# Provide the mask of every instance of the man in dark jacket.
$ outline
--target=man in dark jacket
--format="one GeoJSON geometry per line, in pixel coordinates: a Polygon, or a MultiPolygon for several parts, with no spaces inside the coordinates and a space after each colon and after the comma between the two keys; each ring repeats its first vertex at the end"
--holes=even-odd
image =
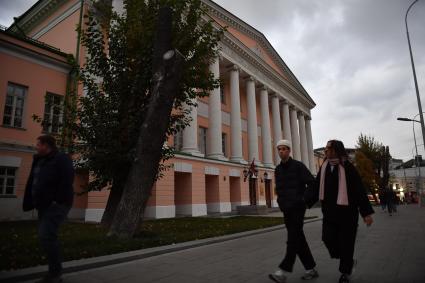
{"type": "Polygon", "coordinates": [[[26,185],[23,206],[23,211],[29,211],[35,208],[38,212],[39,225],[38,232],[40,241],[47,255],[49,268],[48,274],[40,282],[61,282],[62,265],[58,237],[59,226],[63,223],[73,203],[73,187],[74,171],[71,159],[65,154],[58,151],[54,137],[47,135],[38,137],[36,146],[37,154],[34,156],[30,174],[26,185]]]}
{"type": "Polygon", "coordinates": [[[278,283],[286,282],[289,273],[292,272],[297,254],[307,271],[301,279],[308,280],[318,277],[318,273],[315,269],[316,264],[310,250],[303,231],[304,217],[306,209],[306,205],[304,199],[304,194],[307,187],[314,186],[315,179],[303,163],[293,159],[290,157],[291,147],[291,143],[286,140],[280,140],[276,145],[282,162],[276,167],[275,172],[276,191],[278,196],[278,203],[280,208],[283,213],[288,236],[286,254],[277,271],[269,275],[270,279],[278,283]]]}

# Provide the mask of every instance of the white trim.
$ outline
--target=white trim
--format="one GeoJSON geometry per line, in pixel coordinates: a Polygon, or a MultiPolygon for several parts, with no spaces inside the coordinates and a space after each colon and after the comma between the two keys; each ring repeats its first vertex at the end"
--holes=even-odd
{"type": "Polygon", "coordinates": [[[244,201],[240,202],[231,202],[231,207],[232,211],[236,211],[237,210],[237,206],[242,206],[249,205],[249,201],[244,201]]]}
{"type": "Polygon", "coordinates": [[[85,222],[95,222],[99,223],[101,220],[105,209],[86,209],[85,212],[85,222]]]}
{"type": "Polygon", "coordinates": [[[144,217],[147,218],[161,219],[162,218],[174,218],[176,215],[176,207],[173,205],[169,206],[148,206],[145,208],[144,217]]]}
{"type": "Polygon", "coordinates": [[[82,208],[76,208],[72,207],[68,214],[67,218],[70,219],[78,219],[83,220],[85,217],[86,213],[86,209],[82,208]]]}
{"type": "Polygon", "coordinates": [[[10,156],[0,156],[0,166],[7,167],[13,167],[18,168],[21,166],[22,158],[18,157],[10,156]]]}
{"type": "Polygon", "coordinates": [[[261,199],[259,200],[258,201],[258,205],[266,205],[266,203],[267,205],[266,200],[261,199]]]}
{"type": "Polygon", "coordinates": [[[0,198],[0,219],[1,221],[8,220],[22,220],[37,219],[38,215],[36,210],[34,210],[27,212],[23,212],[22,208],[22,204],[23,198],[18,198],[13,197],[9,198],[0,198]]]}
{"type": "Polygon", "coordinates": [[[192,164],[188,163],[180,162],[175,162],[174,165],[174,172],[192,173],[192,164]]]}
{"type": "Polygon", "coordinates": [[[76,3],[63,13],[51,21],[43,28],[31,37],[37,40],[42,36],[48,32],[61,22],[70,16],[77,11],[80,10],[81,5],[81,1],[76,2],[76,3]]]}
{"type": "MultiPolygon", "coordinates": [[[[215,164],[226,165],[232,167],[245,168],[244,164],[229,162],[225,162],[218,160],[209,159],[205,158],[199,158],[192,156],[177,154],[175,154],[174,158],[190,160],[197,161],[202,161],[202,162],[215,164]]],[[[272,168],[261,166],[257,166],[260,168],[265,171],[270,172],[274,172],[274,168],[272,168]]]]}
{"type": "Polygon", "coordinates": [[[241,177],[241,173],[240,170],[236,169],[229,169],[229,177],[241,177]]]}
{"type": "Polygon", "coordinates": [[[275,200],[272,200],[272,207],[279,207],[278,202],[277,204],[277,200],[273,199],[275,200]]]}
{"type": "Polygon", "coordinates": [[[231,212],[232,210],[232,206],[230,202],[221,202],[219,203],[207,203],[207,212],[210,213],[220,213],[231,212]]]}
{"type": "Polygon", "coordinates": [[[57,61],[53,59],[45,57],[42,57],[42,55],[32,52],[30,50],[19,47],[13,46],[5,46],[0,41],[0,52],[20,59],[34,63],[39,65],[65,74],[69,73],[70,68],[66,68],[66,63],[64,62],[57,61]]]}
{"type": "Polygon", "coordinates": [[[210,175],[219,176],[220,174],[220,169],[216,167],[214,167],[206,166],[205,169],[205,175],[210,175]]]}
{"type": "Polygon", "coordinates": [[[188,216],[203,216],[207,215],[207,205],[205,204],[191,204],[187,205],[176,205],[176,216],[183,216],[181,215],[188,216]]]}

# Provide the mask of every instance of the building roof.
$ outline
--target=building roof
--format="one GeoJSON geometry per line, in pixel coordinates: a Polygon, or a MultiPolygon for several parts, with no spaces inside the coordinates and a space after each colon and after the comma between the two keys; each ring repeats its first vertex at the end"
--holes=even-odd
{"type": "Polygon", "coordinates": [[[0,34],[2,34],[22,41],[28,43],[32,45],[54,53],[61,56],[66,57],[70,56],[70,55],[63,52],[59,49],[57,48],[40,41],[33,39],[18,32],[8,29],[5,27],[0,25],[0,34]]]}
{"type": "Polygon", "coordinates": [[[230,12],[221,6],[214,2],[210,0],[202,0],[210,9],[213,14],[226,21],[230,25],[231,25],[255,40],[265,49],[272,58],[276,65],[280,67],[283,72],[288,75],[292,82],[295,86],[314,107],[316,105],[314,101],[305,89],[274,48],[262,32],[259,31],[230,12]]]}

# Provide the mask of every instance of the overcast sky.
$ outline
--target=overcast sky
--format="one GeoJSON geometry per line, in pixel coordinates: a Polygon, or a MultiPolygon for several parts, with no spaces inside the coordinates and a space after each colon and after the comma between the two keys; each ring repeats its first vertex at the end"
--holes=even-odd
{"type": "MultiPolygon", "coordinates": [[[[317,105],[312,111],[313,142],[315,148],[324,146],[327,140],[334,138],[340,139],[349,147],[354,147],[360,133],[372,135],[379,141],[388,146],[394,158],[411,159],[414,146],[412,127],[412,122],[399,122],[396,117],[412,117],[418,113],[418,109],[404,23],[404,18],[407,8],[413,0],[236,0],[216,0],[216,2],[263,33],[268,39],[314,100],[317,105]]],[[[425,101],[425,0],[419,0],[409,12],[408,22],[421,99],[425,101]]],[[[10,26],[14,16],[19,15],[37,1],[31,0],[0,0],[0,25],[10,26]]],[[[423,144],[420,125],[416,124],[416,130],[418,145],[423,144]]],[[[424,155],[424,147],[420,146],[418,151],[424,155]]]]}

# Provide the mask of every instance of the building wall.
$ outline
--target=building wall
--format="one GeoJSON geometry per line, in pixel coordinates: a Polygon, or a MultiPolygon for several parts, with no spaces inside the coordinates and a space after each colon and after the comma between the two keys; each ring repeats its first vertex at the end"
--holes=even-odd
{"type": "MultiPolygon", "coordinates": [[[[249,204],[248,180],[244,180],[243,171],[247,165],[193,156],[179,155],[169,161],[174,166],[154,186],[145,213],[146,218],[164,218],[182,215],[199,216],[215,213],[226,213],[235,210],[237,206],[249,204]]],[[[62,95],[65,93],[67,73],[38,66],[31,60],[5,56],[4,59],[8,66],[14,66],[11,71],[0,70],[0,87],[4,87],[10,79],[28,86],[28,106],[25,110],[25,131],[13,129],[0,128],[1,142],[15,143],[29,146],[33,150],[35,139],[41,132],[41,127],[29,118],[32,114],[43,114],[44,96],[47,91],[62,95]]],[[[75,54],[77,43],[76,25],[79,19],[79,0],[68,1],[34,27],[29,33],[34,38],[61,49],[65,52],[75,54]]],[[[230,66],[239,64],[239,89],[242,127],[241,134],[243,159],[249,164],[247,119],[249,114],[246,91],[247,65],[240,64],[239,54],[221,53],[220,64],[220,77],[223,82],[225,101],[221,106],[223,121],[221,131],[227,135],[225,156],[228,158],[232,157],[230,116],[231,108],[229,70],[230,66]]],[[[108,188],[99,192],[91,192],[76,197],[72,215],[77,218],[83,218],[87,221],[100,221],[109,196],[108,188]]],[[[263,46],[248,34],[233,27],[229,27],[229,33],[260,56],[260,64],[266,63],[279,75],[283,78],[283,84],[290,84],[287,75],[263,46]]],[[[11,212],[20,203],[24,185],[29,172],[32,152],[9,151],[5,155],[10,154],[22,160],[18,173],[17,196],[15,203],[10,202],[11,212]]],[[[267,172],[267,178],[271,180],[270,187],[273,206],[277,206],[274,188],[273,166],[266,168],[260,167],[256,186],[257,204],[266,204],[266,185],[264,173],[267,172]]],[[[261,117],[260,88],[267,87],[272,96],[271,88],[259,77],[255,77],[259,160],[263,160],[263,139],[261,131],[263,124],[261,117]]],[[[76,178],[74,185],[76,192],[80,192],[89,179],[89,175],[81,173],[76,178]]],[[[195,130],[196,134],[201,126],[208,129],[209,125],[208,113],[197,114],[198,123],[195,130]]],[[[269,100],[269,112],[271,135],[272,160],[274,160],[274,139],[271,100],[269,100]]],[[[208,106],[209,98],[199,98],[200,103],[208,106]]],[[[0,107],[4,108],[4,96],[0,96],[0,107]]],[[[305,105],[300,100],[299,105],[304,105],[302,109],[309,109],[310,105],[305,105]]],[[[173,146],[173,137],[168,137],[168,144],[173,146]]],[[[80,63],[84,61],[84,48],[82,54],[80,63]]],[[[82,94],[82,86],[79,86],[79,94],[82,94]]],[[[260,72],[252,69],[255,75],[260,72]]],[[[278,95],[288,95],[284,92],[278,95]]],[[[295,97],[291,93],[291,100],[295,97]]]]}

